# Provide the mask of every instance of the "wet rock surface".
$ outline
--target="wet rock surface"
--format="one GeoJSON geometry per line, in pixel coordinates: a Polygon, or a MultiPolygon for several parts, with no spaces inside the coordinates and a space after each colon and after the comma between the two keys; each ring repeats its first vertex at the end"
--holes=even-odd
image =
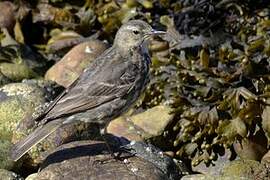
{"type": "MultiPolygon", "coordinates": [[[[172,171],[172,167],[176,168],[176,166],[171,159],[170,166],[160,166],[159,163],[154,163],[146,159],[139,156],[124,152],[119,155],[118,159],[113,158],[109,152],[106,145],[104,142],[86,141],[79,141],[75,142],[72,142],[61,146],[48,155],[45,161],[41,166],[41,170],[36,177],[39,179],[90,179],[139,179],[176,179],[180,177],[180,174],[176,174],[172,171]]],[[[110,146],[114,152],[116,147],[114,143],[114,146],[110,146]]],[[[160,156],[160,154],[154,154],[153,156],[160,156]]]]}

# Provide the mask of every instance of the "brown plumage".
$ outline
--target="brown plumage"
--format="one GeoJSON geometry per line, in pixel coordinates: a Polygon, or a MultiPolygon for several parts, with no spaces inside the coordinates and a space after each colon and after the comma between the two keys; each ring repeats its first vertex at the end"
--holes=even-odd
{"type": "Polygon", "coordinates": [[[62,125],[77,120],[88,122],[96,122],[105,124],[114,118],[120,115],[124,112],[137,100],[141,93],[145,88],[149,80],[149,70],[150,60],[146,44],[149,37],[154,34],[159,34],[163,32],[154,31],[151,26],[144,22],[139,20],[132,20],[122,26],[117,33],[112,47],[107,50],[95,60],[90,65],[72,85],[68,88],[49,106],[47,110],[38,121],[38,128],[24,139],[14,145],[11,151],[11,158],[16,161],[21,157],[33,146],[38,143],[49,135],[62,125]]]}

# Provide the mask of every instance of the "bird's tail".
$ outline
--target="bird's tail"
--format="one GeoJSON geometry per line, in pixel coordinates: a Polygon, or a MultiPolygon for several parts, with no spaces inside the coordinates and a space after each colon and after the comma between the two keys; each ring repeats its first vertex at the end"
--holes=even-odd
{"type": "Polygon", "coordinates": [[[48,136],[52,133],[63,124],[63,120],[61,119],[56,119],[58,120],[53,120],[49,122],[44,125],[39,127],[36,129],[30,134],[22,140],[15,144],[11,149],[11,159],[14,159],[12,160],[17,161],[19,159],[30,150],[33,146],[37,144],[48,136]]]}

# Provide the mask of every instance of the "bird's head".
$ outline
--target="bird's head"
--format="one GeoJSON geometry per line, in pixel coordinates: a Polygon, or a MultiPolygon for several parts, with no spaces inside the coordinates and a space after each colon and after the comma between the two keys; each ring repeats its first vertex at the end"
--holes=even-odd
{"type": "Polygon", "coordinates": [[[119,47],[122,49],[128,50],[139,46],[144,42],[146,42],[149,38],[149,37],[153,35],[157,35],[164,34],[164,32],[162,31],[157,31],[152,28],[149,24],[141,20],[132,20],[122,25],[115,36],[114,45],[119,47]]]}

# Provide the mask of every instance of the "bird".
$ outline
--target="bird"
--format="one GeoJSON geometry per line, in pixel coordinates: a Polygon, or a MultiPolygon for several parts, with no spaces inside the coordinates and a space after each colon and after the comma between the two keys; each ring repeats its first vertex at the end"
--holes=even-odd
{"type": "Polygon", "coordinates": [[[163,34],[166,32],[154,30],[147,22],[140,20],[130,20],[122,25],[118,30],[115,36],[112,46],[106,50],[91,63],[74,82],[57,97],[39,117],[35,119],[36,123],[36,129],[23,139],[13,145],[10,154],[12,160],[17,161],[33,147],[44,139],[64,124],[75,122],[75,121],[92,122],[100,124],[107,124],[112,120],[127,111],[134,104],[146,87],[150,79],[150,67],[151,61],[147,45],[149,41],[150,37],[163,34]]]}

